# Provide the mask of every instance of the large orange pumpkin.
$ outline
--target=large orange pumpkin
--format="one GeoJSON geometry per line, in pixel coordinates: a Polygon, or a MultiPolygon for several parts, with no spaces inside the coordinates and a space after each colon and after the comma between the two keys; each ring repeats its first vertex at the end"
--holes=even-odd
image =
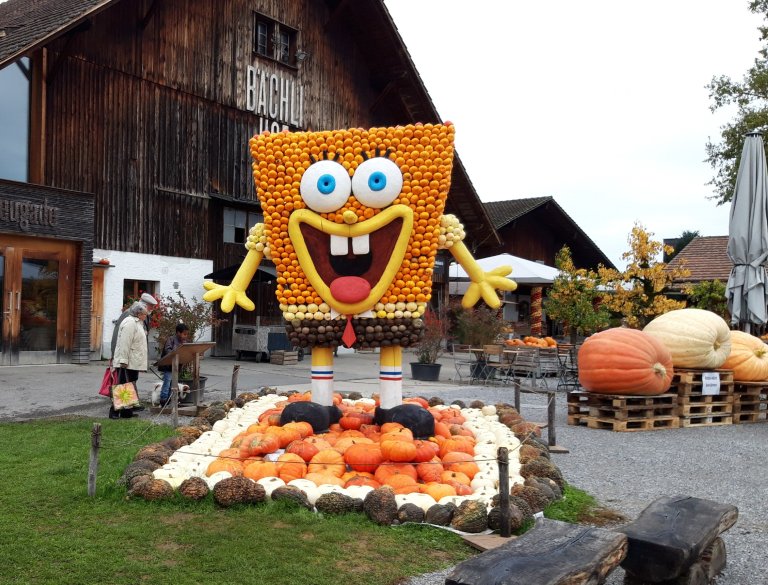
{"type": "Polygon", "coordinates": [[[731,349],[729,356],[722,365],[723,369],[733,370],[734,381],[763,381],[768,380],[768,346],[759,338],[741,331],[730,331],[731,349]]]}
{"type": "Polygon", "coordinates": [[[638,330],[623,328],[613,328],[592,335],[585,341],[578,353],[579,382],[588,391],[605,394],[634,395],[658,395],[667,391],[672,383],[673,367],[670,351],[657,338],[638,330]]]}

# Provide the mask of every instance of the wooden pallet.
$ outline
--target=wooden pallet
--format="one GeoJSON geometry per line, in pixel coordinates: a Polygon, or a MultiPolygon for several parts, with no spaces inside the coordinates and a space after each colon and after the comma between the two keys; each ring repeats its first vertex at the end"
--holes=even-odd
{"type": "Polygon", "coordinates": [[[680,418],[676,416],[667,416],[667,417],[641,418],[623,420],[613,419],[603,419],[592,417],[587,418],[587,427],[593,429],[599,429],[610,430],[618,432],[623,432],[644,431],[679,428],[680,424],[680,418]]]}
{"type": "Polygon", "coordinates": [[[589,428],[613,430],[619,432],[678,428],[677,395],[669,393],[655,396],[637,396],[600,394],[585,392],[570,392],[568,396],[568,424],[585,426],[589,428]]]}
{"type": "Polygon", "coordinates": [[[733,415],[733,424],[763,423],[768,422],[768,410],[760,410],[762,411],[748,412],[735,412],[733,415]]]}
{"type": "Polygon", "coordinates": [[[686,428],[691,427],[721,426],[733,424],[733,418],[732,414],[725,415],[721,415],[711,414],[713,415],[681,417],[680,422],[682,427],[686,428]]]}
{"type": "Polygon", "coordinates": [[[673,376],[672,383],[669,392],[675,393],[679,396],[701,393],[702,385],[702,375],[713,371],[718,373],[720,377],[720,395],[728,395],[733,393],[734,383],[732,370],[713,370],[675,369],[673,376]]]}
{"type": "Polygon", "coordinates": [[[281,350],[270,352],[270,364],[283,365],[298,364],[298,352],[294,351],[288,351],[281,350]]]}
{"type": "Polygon", "coordinates": [[[733,414],[733,405],[727,402],[702,402],[704,403],[685,404],[679,405],[679,413],[681,417],[701,416],[712,415],[729,415],[733,414]]]}
{"type": "Polygon", "coordinates": [[[580,392],[571,392],[567,394],[567,424],[571,426],[586,426],[589,415],[589,394],[585,392],[580,392]]]}

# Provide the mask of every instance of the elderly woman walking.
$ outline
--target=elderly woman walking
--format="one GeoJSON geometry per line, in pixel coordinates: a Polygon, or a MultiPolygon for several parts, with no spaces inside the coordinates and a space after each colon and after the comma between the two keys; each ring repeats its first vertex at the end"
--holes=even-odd
{"type": "MultiPolygon", "coordinates": [[[[121,323],[118,332],[117,341],[113,358],[113,364],[119,368],[118,382],[122,384],[128,382],[137,382],[140,371],[147,371],[148,355],[147,333],[144,324],[148,314],[147,306],[141,302],[136,302],[129,308],[129,314],[121,323]]],[[[117,412],[110,406],[109,418],[113,419],[120,418],[130,418],[134,416],[133,409],[123,409],[117,412]]]]}

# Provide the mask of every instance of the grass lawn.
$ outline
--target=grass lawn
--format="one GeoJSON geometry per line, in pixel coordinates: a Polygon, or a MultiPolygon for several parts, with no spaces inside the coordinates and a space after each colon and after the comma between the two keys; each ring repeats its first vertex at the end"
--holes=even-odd
{"type": "MultiPolygon", "coordinates": [[[[328,517],[274,503],[221,510],[209,498],[198,504],[179,499],[157,503],[125,498],[125,489],[114,484],[140,447],[172,435],[171,427],[150,425],[142,420],[104,420],[96,498],[87,497],[87,475],[92,419],[72,419],[0,424],[0,467],[9,472],[9,482],[0,492],[0,584],[198,584],[210,581],[219,585],[254,583],[276,585],[396,584],[401,578],[450,566],[476,553],[455,534],[422,524],[380,528],[362,514],[328,517]]],[[[567,499],[576,506],[556,504],[558,517],[574,521],[595,503],[588,496],[571,498],[571,494],[584,494],[570,488],[567,499]]]]}

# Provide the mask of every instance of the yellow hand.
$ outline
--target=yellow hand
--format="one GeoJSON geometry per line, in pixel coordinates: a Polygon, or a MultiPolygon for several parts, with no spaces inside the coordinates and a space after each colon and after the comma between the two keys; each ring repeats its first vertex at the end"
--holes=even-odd
{"type": "Polygon", "coordinates": [[[262,251],[250,250],[247,254],[230,285],[220,285],[207,280],[202,284],[207,291],[203,296],[204,300],[210,302],[222,299],[221,308],[224,312],[231,312],[236,304],[246,310],[251,311],[255,309],[255,304],[245,295],[245,290],[255,274],[263,255],[262,251]]]}
{"type": "Polygon", "coordinates": [[[501,303],[496,290],[513,291],[517,289],[517,283],[505,276],[513,272],[510,266],[501,266],[486,272],[479,266],[463,242],[457,242],[450,248],[451,252],[470,277],[471,282],[463,298],[461,303],[464,308],[472,308],[481,298],[492,308],[498,308],[501,303]]]}
{"type": "Polygon", "coordinates": [[[227,313],[231,312],[236,304],[246,310],[251,311],[255,309],[255,305],[247,296],[244,291],[234,290],[231,285],[220,285],[210,281],[206,281],[202,284],[207,291],[203,296],[204,301],[213,302],[221,298],[221,310],[227,313]]]}

